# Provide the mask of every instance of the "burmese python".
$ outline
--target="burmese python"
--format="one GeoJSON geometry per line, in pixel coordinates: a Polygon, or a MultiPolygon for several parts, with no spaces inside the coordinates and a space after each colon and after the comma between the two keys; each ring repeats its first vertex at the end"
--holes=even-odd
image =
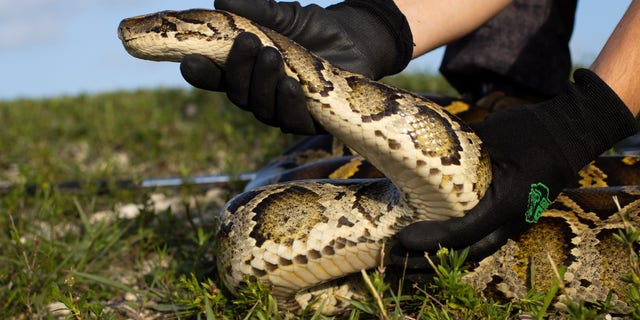
{"type": "MultiPolygon", "coordinates": [[[[485,295],[495,299],[507,301],[514,298],[523,298],[532,287],[539,291],[549,288],[554,276],[554,265],[567,267],[564,288],[555,306],[563,308],[566,301],[604,301],[612,290],[611,305],[624,312],[626,305],[627,285],[620,279],[631,272],[628,249],[612,236],[628,224],[640,227],[640,156],[600,156],[581,170],[577,179],[563,191],[544,213],[541,219],[526,232],[510,240],[500,250],[478,262],[470,262],[471,271],[463,279],[485,295]],[[613,198],[614,194],[622,208],[619,212],[613,198]],[[553,259],[553,267],[549,261],[548,255],[553,259]]],[[[267,165],[257,175],[263,178],[252,181],[248,187],[299,179],[316,179],[326,177],[345,179],[359,179],[365,177],[383,177],[380,172],[363,158],[330,136],[316,136],[304,139],[267,165]]]]}
{"type": "MultiPolygon", "coordinates": [[[[223,282],[234,293],[246,275],[271,285],[272,293],[280,305],[294,308],[307,306],[319,289],[336,291],[338,296],[355,293],[352,282],[340,286],[326,285],[329,281],[377,265],[383,245],[402,227],[414,221],[429,219],[444,219],[462,215],[474,206],[483,195],[490,181],[490,163],[481,141],[464,123],[429,100],[402,90],[386,86],[334,67],[281,35],[227,12],[204,10],[179,11],[168,11],[122,20],[118,31],[127,51],[136,57],[152,60],[181,61],[186,54],[195,53],[205,55],[223,67],[234,38],[241,32],[248,31],[257,35],[264,45],[273,46],[281,52],[287,74],[298,80],[306,94],[309,111],[324,128],[365,158],[387,178],[367,179],[301,181],[267,185],[250,190],[232,199],[221,212],[217,244],[218,249],[217,264],[223,282]]],[[[514,259],[519,244],[509,243],[499,252],[480,263],[476,277],[470,276],[468,280],[478,287],[497,281],[491,267],[496,261],[514,259]]],[[[567,244],[607,223],[591,218],[585,230],[572,230],[578,233],[567,244]]],[[[330,295],[325,311],[336,311],[347,304],[330,295]]],[[[365,163],[362,158],[350,156],[342,160],[353,165],[345,171],[355,172],[353,162],[365,163]]],[[[518,279],[511,274],[518,268],[514,266],[505,271],[502,283],[518,279]]],[[[520,287],[508,286],[501,291],[521,295],[520,287]]]]}

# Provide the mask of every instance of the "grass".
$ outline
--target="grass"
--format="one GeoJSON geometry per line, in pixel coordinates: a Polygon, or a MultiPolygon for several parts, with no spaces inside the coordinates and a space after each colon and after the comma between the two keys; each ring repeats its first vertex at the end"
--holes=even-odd
{"type": "MultiPolygon", "coordinates": [[[[175,189],[112,190],[105,195],[90,184],[74,192],[64,192],[55,188],[54,182],[72,180],[86,181],[171,176],[186,176],[196,174],[236,173],[255,170],[280,152],[296,138],[259,124],[249,115],[230,105],[222,95],[195,90],[159,89],[35,100],[0,101],[0,114],[3,124],[0,128],[0,184],[18,186],[0,196],[0,309],[3,317],[11,319],[210,319],[225,318],[248,319],[285,319],[287,310],[279,310],[265,287],[252,282],[234,298],[219,287],[212,263],[214,216],[221,206],[240,189],[240,185],[206,190],[189,184],[175,189]]],[[[460,280],[465,271],[465,253],[442,249],[433,263],[436,276],[433,283],[425,287],[394,289],[383,266],[362,275],[371,293],[364,301],[353,302],[354,310],[347,319],[430,319],[513,318],[525,314],[532,318],[540,318],[555,314],[549,305],[562,285],[560,280],[547,292],[532,292],[522,301],[502,302],[488,301],[460,280]]],[[[618,236],[628,247],[634,262],[629,272],[630,298],[635,311],[630,316],[640,316],[640,271],[633,247],[640,237],[640,232],[630,227],[618,236]]],[[[402,75],[386,81],[417,91],[452,93],[440,78],[421,75],[402,75]]],[[[577,303],[560,316],[579,319],[605,315],[609,310],[605,301],[598,305],[577,303]]],[[[325,319],[321,315],[310,312],[300,318],[325,319]]]]}
{"type": "Polygon", "coordinates": [[[0,182],[19,186],[0,198],[0,308],[4,316],[19,318],[46,318],[56,313],[62,302],[75,318],[120,318],[135,314],[153,313],[178,315],[194,313],[186,301],[197,302],[195,288],[207,290],[200,284],[194,288],[192,275],[202,281],[212,274],[211,232],[214,212],[239,189],[220,189],[207,192],[189,185],[176,190],[115,190],[107,195],[100,195],[90,184],[74,193],[57,191],[52,182],[74,180],[84,181],[173,176],[197,174],[235,173],[257,169],[293,141],[294,137],[281,135],[278,130],[259,125],[253,118],[229,104],[223,95],[194,90],[159,89],[150,91],[118,92],[100,95],[0,102],[0,113],[4,124],[0,128],[0,182]],[[39,186],[33,195],[27,187],[32,184],[39,186]],[[172,202],[172,207],[157,207],[161,202],[172,202]]]}

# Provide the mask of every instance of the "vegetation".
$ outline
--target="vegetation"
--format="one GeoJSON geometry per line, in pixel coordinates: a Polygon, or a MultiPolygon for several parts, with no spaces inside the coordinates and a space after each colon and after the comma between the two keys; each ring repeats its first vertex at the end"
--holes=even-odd
{"type": "MultiPolygon", "coordinates": [[[[254,319],[280,319],[286,317],[285,310],[279,310],[264,286],[251,282],[236,298],[230,295],[218,284],[213,263],[213,232],[216,212],[241,186],[234,184],[225,188],[203,189],[189,184],[175,189],[112,189],[106,194],[90,183],[73,192],[59,190],[54,182],[72,180],[89,182],[101,179],[113,184],[119,179],[225,173],[235,174],[257,169],[297,138],[264,126],[226,101],[223,95],[195,90],[159,89],[36,100],[0,101],[0,114],[3,124],[0,128],[0,184],[17,186],[4,191],[0,199],[0,305],[3,317],[13,319],[61,318],[80,319],[148,319],[152,318],[201,319],[231,318],[254,319]]],[[[465,269],[465,253],[442,249],[432,263],[436,272],[434,283],[423,288],[393,289],[383,267],[362,275],[371,293],[367,300],[355,302],[349,318],[412,319],[510,318],[524,315],[540,318],[553,313],[549,305],[561,282],[547,292],[531,292],[527,299],[506,303],[487,300],[460,281],[465,269]]],[[[415,91],[452,93],[441,78],[421,75],[401,75],[384,81],[406,86],[415,91]]],[[[619,238],[629,245],[633,263],[629,273],[630,297],[638,316],[640,271],[633,247],[640,237],[638,231],[630,227],[619,238]]],[[[596,306],[577,303],[563,317],[588,318],[607,314],[606,302],[596,306]]],[[[311,313],[304,318],[322,319],[326,317],[311,313]]]]}

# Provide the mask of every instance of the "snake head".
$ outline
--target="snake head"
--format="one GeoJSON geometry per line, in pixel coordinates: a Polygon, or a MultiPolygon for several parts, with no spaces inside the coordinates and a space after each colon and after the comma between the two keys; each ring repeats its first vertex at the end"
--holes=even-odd
{"type": "Polygon", "coordinates": [[[200,9],[193,9],[184,11],[165,11],[128,18],[121,21],[118,28],[118,36],[128,53],[135,57],[148,60],[180,62],[187,54],[198,54],[206,56],[218,63],[224,63],[236,35],[242,31],[230,24],[231,18],[238,19],[228,12],[200,9]]]}

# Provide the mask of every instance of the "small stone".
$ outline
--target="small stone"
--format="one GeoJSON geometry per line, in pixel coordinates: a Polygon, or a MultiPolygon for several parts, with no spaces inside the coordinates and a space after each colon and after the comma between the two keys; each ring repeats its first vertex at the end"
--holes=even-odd
{"type": "Polygon", "coordinates": [[[64,303],[60,302],[54,302],[52,303],[51,303],[46,307],[50,314],[50,315],[58,317],[65,317],[71,314],[71,312],[64,303]]]}
{"type": "Polygon", "coordinates": [[[128,293],[125,293],[124,299],[127,301],[137,301],[137,296],[134,294],[130,292],[126,292],[128,293]]]}
{"type": "Polygon", "coordinates": [[[132,219],[137,217],[140,213],[140,206],[135,204],[125,204],[127,205],[122,205],[118,210],[118,217],[122,219],[132,219]]]}

